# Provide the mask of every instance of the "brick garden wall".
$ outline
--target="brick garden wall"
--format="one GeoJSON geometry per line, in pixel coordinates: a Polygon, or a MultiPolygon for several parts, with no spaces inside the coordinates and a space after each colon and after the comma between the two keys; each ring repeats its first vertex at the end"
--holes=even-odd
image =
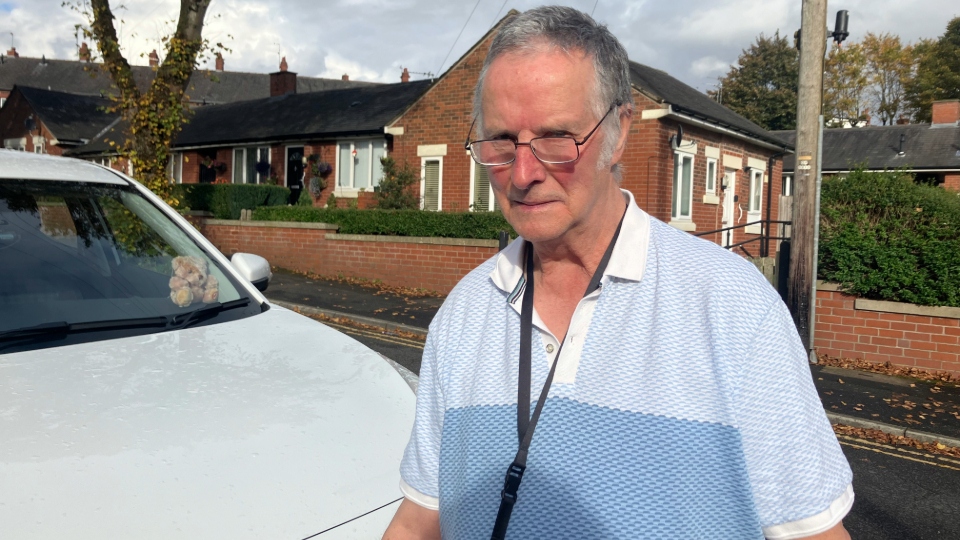
{"type": "Polygon", "coordinates": [[[464,275],[497,252],[497,240],[483,240],[397,237],[335,234],[336,226],[323,224],[211,220],[206,220],[201,229],[202,233],[228,257],[236,252],[247,252],[265,257],[272,265],[292,270],[331,276],[341,274],[347,276],[381,281],[389,285],[427,289],[447,294],[464,275]]]}
{"type": "Polygon", "coordinates": [[[858,358],[877,363],[889,362],[897,365],[920,368],[929,371],[945,371],[960,375],[960,308],[918,306],[911,304],[867,300],[839,292],[835,285],[823,284],[817,292],[815,347],[818,353],[843,358],[858,358]]]}

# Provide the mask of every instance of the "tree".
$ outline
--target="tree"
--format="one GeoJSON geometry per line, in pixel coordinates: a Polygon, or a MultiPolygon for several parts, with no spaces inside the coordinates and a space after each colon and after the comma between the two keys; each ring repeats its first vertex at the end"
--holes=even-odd
{"type": "Polygon", "coordinates": [[[943,35],[936,41],[922,41],[915,46],[916,68],[915,74],[906,85],[905,100],[914,120],[920,122],[930,122],[933,102],[938,100],[960,98],[960,17],[956,17],[949,22],[943,35]]]}
{"type": "Polygon", "coordinates": [[[863,122],[869,122],[868,105],[868,91],[870,79],[867,68],[868,64],[863,45],[856,43],[851,43],[844,47],[835,46],[825,58],[824,71],[823,111],[827,127],[835,127],[856,126],[863,122]]]}
{"type": "Polygon", "coordinates": [[[420,181],[418,176],[411,167],[405,164],[402,166],[397,164],[393,157],[381,157],[383,176],[379,184],[376,188],[377,208],[384,209],[417,209],[420,201],[412,191],[412,186],[420,181]]]}
{"type": "MultiPolygon", "coordinates": [[[[761,34],[749,48],[742,51],[737,64],[720,81],[722,88],[722,104],[768,130],[781,130],[794,129],[796,122],[799,58],[798,51],[777,31],[774,36],[769,38],[761,34]]],[[[716,98],[716,92],[708,92],[712,97],[716,98]]]]}
{"type": "Polygon", "coordinates": [[[913,47],[909,45],[902,45],[899,37],[886,34],[877,35],[868,32],[861,43],[870,75],[870,92],[873,104],[873,109],[883,125],[892,125],[904,112],[904,104],[905,85],[910,77],[913,65],[913,47]]]}
{"type": "Polygon", "coordinates": [[[170,152],[170,147],[188,112],[184,103],[184,93],[200,54],[209,47],[201,34],[205,16],[211,0],[182,0],[176,29],[172,35],[164,38],[165,56],[148,88],[143,91],[137,86],[129,63],[121,51],[114,23],[114,15],[107,0],[79,0],[76,4],[66,3],[87,17],[91,27],[83,29],[84,34],[96,42],[104,67],[117,88],[114,108],[130,126],[125,140],[111,143],[117,145],[120,155],[131,162],[136,178],[158,195],[173,204],[177,205],[166,170],[170,152]]]}

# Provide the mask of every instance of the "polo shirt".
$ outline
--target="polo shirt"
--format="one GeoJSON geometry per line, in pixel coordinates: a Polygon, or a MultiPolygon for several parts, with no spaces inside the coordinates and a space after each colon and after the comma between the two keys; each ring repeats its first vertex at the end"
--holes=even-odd
{"type": "MultiPolygon", "coordinates": [[[[853,505],[852,475],[814,389],[805,351],[788,312],[777,294],[751,263],[718,246],[676,230],[644,213],[625,190],[629,202],[622,229],[598,291],[579,302],[559,359],[554,359],[559,343],[534,312],[531,400],[536,400],[553,361],[560,362],[531,445],[528,463],[509,528],[507,538],[793,539],[821,532],[838,523],[853,505]]],[[[470,273],[455,287],[430,325],[422,362],[414,428],[401,465],[401,490],[410,501],[439,511],[443,538],[489,538],[497,513],[505,471],[517,451],[516,416],[520,310],[524,289],[521,241],[517,241],[470,273]]]]}

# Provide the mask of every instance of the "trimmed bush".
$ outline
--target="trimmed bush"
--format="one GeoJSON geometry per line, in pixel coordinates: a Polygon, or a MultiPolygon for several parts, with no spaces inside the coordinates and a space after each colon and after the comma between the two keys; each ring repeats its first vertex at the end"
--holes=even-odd
{"type": "Polygon", "coordinates": [[[905,302],[925,305],[960,306],[960,195],[938,187],[915,184],[912,175],[901,172],[872,173],[863,171],[855,171],[846,176],[824,179],[822,186],[818,278],[840,283],[844,290],[865,298],[905,302]]]}
{"type": "Polygon", "coordinates": [[[287,204],[290,192],[289,188],[269,185],[243,184],[183,184],[178,187],[182,194],[181,199],[189,210],[208,211],[212,212],[217,219],[239,219],[241,209],[253,209],[259,206],[278,206],[287,204]]]}
{"type": "Polygon", "coordinates": [[[432,212],[417,210],[382,210],[378,209],[360,210],[348,209],[289,207],[280,207],[258,208],[253,212],[253,220],[330,223],[339,225],[341,234],[353,234],[482,239],[497,239],[500,230],[506,230],[512,237],[517,235],[499,212],[432,212]]]}

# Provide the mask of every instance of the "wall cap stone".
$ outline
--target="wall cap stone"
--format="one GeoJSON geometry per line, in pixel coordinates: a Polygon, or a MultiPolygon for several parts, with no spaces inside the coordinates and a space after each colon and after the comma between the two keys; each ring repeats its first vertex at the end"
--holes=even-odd
{"type": "Polygon", "coordinates": [[[365,235],[347,234],[329,233],[324,236],[328,240],[341,240],[367,242],[404,243],[442,245],[474,247],[490,247],[495,248],[499,247],[499,240],[494,240],[451,238],[427,237],[413,237],[378,235],[365,235]]]}
{"type": "MultiPolygon", "coordinates": [[[[924,306],[908,303],[855,298],[854,308],[858,310],[934,317],[960,319],[960,308],[945,306],[924,306]]],[[[839,292],[853,296],[841,290],[839,284],[817,280],[817,291],[824,291],[839,292]]]]}
{"type": "Polygon", "coordinates": [[[339,226],[334,224],[307,222],[260,221],[246,221],[234,220],[208,219],[204,221],[204,225],[227,226],[252,227],[275,228],[311,229],[320,230],[338,230],[339,226]]]}
{"type": "Polygon", "coordinates": [[[872,300],[857,298],[855,302],[855,309],[869,311],[873,311],[894,313],[945,318],[960,319],[960,308],[944,306],[923,306],[907,303],[872,300]]]}

